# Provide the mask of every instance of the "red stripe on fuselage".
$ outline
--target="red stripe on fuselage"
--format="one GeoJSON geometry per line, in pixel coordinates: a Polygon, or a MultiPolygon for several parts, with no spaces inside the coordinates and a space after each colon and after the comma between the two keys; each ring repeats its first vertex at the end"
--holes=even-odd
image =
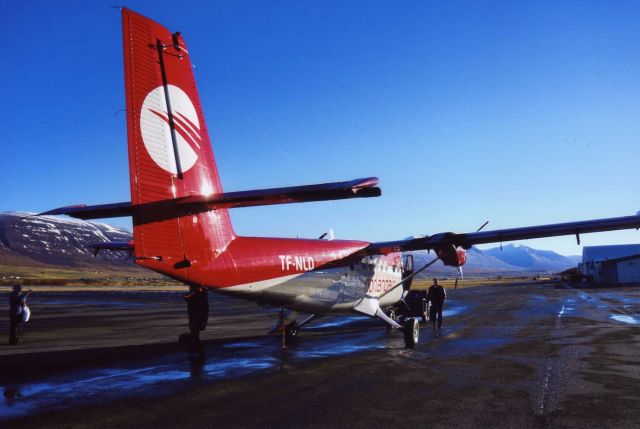
{"type": "MultiPolygon", "coordinates": [[[[222,288],[274,279],[313,271],[330,266],[344,266],[354,262],[349,257],[370,244],[360,241],[271,238],[236,237],[223,252],[218,253],[210,248],[210,255],[197,261],[191,261],[188,270],[172,270],[167,274],[180,280],[212,288],[222,288]]],[[[164,265],[152,260],[141,260],[137,263],[153,269],[157,269],[164,265]]]]}

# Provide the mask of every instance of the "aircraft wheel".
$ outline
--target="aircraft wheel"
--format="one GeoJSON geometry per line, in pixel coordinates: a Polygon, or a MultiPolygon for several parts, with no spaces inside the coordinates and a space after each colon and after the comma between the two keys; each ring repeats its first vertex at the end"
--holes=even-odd
{"type": "Polygon", "coordinates": [[[403,330],[404,334],[405,344],[407,348],[412,348],[418,343],[419,335],[419,324],[417,319],[413,318],[407,318],[403,324],[403,330]]]}
{"type": "Polygon", "coordinates": [[[285,335],[288,340],[294,339],[297,335],[297,323],[294,319],[293,321],[286,325],[285,328],[285,335]]]}

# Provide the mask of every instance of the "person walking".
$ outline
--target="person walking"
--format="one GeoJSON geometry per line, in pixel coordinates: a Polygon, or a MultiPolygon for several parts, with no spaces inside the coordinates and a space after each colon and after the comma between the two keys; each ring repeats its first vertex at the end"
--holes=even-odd
{"type": "Polygon", "coordinates": [[[440,285],[438,283],[437,279],[433,278],[433,283],[428,290],[427,299],[431,304],[430,311],[430,319],[435,329],[437,323],[438,328],[442,328],[442,317],[443,305],[446,298],[446,292],[444,288],[440,285]]]}
{"type": "Polygon", "coordinates": [[[29,290],[25,293],[22,293],[22,287],[19,285],[14,285],[12,291],[9,296],[10,307],[9,316],[10,333],[9,338],[9,345],[15,345],[23,343],[17,335],[20,330],[23,321],[27,296],[33,291],[29,290]]]}

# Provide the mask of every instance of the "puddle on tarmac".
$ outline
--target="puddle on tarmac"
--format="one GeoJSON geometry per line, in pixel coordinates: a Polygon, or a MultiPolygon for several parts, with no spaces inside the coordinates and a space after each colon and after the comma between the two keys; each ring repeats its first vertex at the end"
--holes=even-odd
{"type": "Polygon", "coordinates": [[[614,315],[613,314],[609,316],[610,318],[619,322],[636,325],[640,324],[640,319],[631,316],[618,314],[614,315]]]}
{"type": "Polygon", "coordinates": [[[108,307],[131,308],[141,308],[148,307],[148,304],[139,302],[100,300],[102,301],[82,300],[74,300],[56,299],[37,302],[35,299],[31,299],[29,305],[37,306],[38,304],[64,306],[85,306],[108,307]]]}
{"type": "Polygon", "coordinates": [[[252,342],[249,341],[245,342],[237,342],[225,344],[222,345],[223,348],[232,349],[245,349],[256,348],[261,346],[261,344],[257,342],[252,342]]]}
{"type": "Polygon", "coordinates": [[[462,306],[456,305],[449,306],[448,307],[446,303],[445,304],[443,311],[443,320],[445,317],[449,317],[458,315],[467,311],[467,307],[466,306],[462,306]]]}
{"type": "MultiPolygon", "coordinates": [[[[57,376],[49,376],[38,382],[0,386],[5,396],[0,403],[0,421],[6,419],[48,410],[65,409],[74,406],[143,395],[149,396],[189,389],[196,383],[209,383],[224,379],[245,376],[257,372],[273,370],[302,363],[309,360],[349,354],[388,347],[387,330],[373,322],[370,329],[349,333],[334,332],[299,338],[296,346],[281,352],[277,338],[271,336],[258,340],[238,341],[209,347],[207,356],[203,361],[191,360],[181,353],[168,354],[152,360],[147,360],[124,367],[73,371],[57,376]]],[[[337,327],[372,319],[356,316],[326,321],[324,327],[337,327]]]]}
{"type": "Polygon", "coordinates": [[[29,304],[38,307],[45,308],[48,306],[90,306],[109,307],[130,308],[143,307],[148,306],[148,302],[137,298],[134,294],[121,294],[113,293],[100,296],[88,294],[74,295],[67,293],[37,293],[29,298],[29,304]]]}
{"type": "Polygon", "coordinates": [[[608,292],[610,291],[599,294],[600,299],[603,299],[611,301],[616,305],[631,306],[638,305],[638,300],[637,296],[618,292],[608,292]]]}
{"type": "Polygon", "coordinates": [[[311,324],[303,329],[311,331],[316,330],[331,328],[336,328],[345,326],[360,322],[373,320],[367,316],[351,316],[349,317],[343,317],[334,319],[334,320],[311,324]]]}
{"type": "Polygon", "coordinates": [[[315,343],[311,344],[305,343],[303,347],[293,350],[293,357],[297,359],[302,359],[323,358],[335,356],[351,354],[367,350],[380,349],[387,347],[387,343],[380,340],[386,336],[386,331],[380,330],[359,333],[357,336],[352,336],[350,341],[342,342],[328,346],[326,343],[322,344],[315,343]]]}
{"type": "MultiPolygon", "coordinates": [[[[350,354],[389,347],[389,338],[402,338],[397,336],[391,336],[381,323],[365,316],[357,316],[333,317],[310,325],[306,330],[315,334],[307,336],[301,335],[298,339],[298,344],[283,352],[277,339],[272,336],[244,341],[235,341],[208,347],[206,360],[200,362],[187,359],[183,353],[174,353],[122,367],[72,371],[31,383],[0,386],[4,393],[4,400],[0,402],[0,420],[56,409],[64,409],[81,404],[87,404],[143,395],[153,396],[188,389],[196,383],[209,383],[224,379],[244,376],[260,372],[277,370],[310,360],[350,354]],[[349,332],[339,331],[343,327],[363,325],[361,329],[349,332]]],[[[468,310],[467,306],[445,304],[444,318],[462,314],[468,310]]],[[[496,346],[496,342],[490,340],[471,344],[459,344],[463,347],[483,348],[496,346]]],[[[135,305],[138,303],[117,300],[112,305],[135,305]]],[[[56,297],[62,303],[65,297],[56,297]]]]}
{"type": "Polygon", "coordinates": [[[562,300],[562,304],[560,309],[558,312],[557,317],[560,318],[569,314],[573,313],[575,310],[576,303],[575,299],[569,298],[562,300]]]}

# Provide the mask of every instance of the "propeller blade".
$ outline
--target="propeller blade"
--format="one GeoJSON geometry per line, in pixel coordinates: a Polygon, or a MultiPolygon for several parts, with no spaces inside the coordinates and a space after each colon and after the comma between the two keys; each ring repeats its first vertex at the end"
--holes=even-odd
{"type": "Polygon", "coordinates": [[[476,231],[477,232],[481,231],[489,222],[490,221],[486,221],[483,225],[482,223],[482,227],[481,225],[476,231]]]}

